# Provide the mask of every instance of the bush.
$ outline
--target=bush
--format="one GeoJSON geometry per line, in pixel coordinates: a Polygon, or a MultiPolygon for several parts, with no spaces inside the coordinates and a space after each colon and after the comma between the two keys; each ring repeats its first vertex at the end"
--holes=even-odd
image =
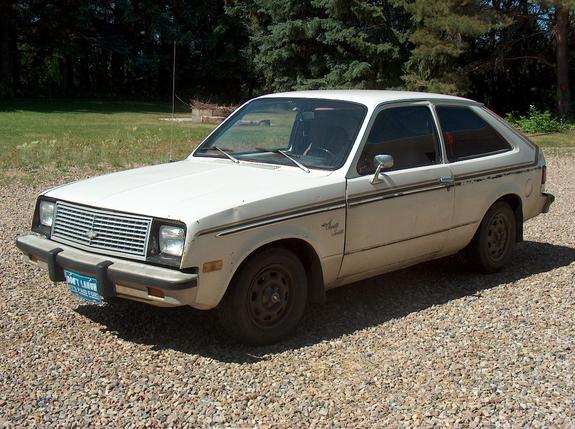
{"type": "Polygon", "coordinates": [[[564,131],[569,128],[569,125],[564,121],[557,119],[552,113],[547,110],[543,111],[538,110],[534,105],[530,105],[529,111],[527,115],[519,115],[511,113],[506,115],[505,119],[512,125],[520,129],[526,133],[542,133],[559,132],[564,131]]]}

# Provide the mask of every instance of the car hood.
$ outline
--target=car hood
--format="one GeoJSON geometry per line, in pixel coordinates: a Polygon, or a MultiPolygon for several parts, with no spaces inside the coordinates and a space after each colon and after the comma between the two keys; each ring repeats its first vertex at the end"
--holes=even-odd
{"type": "Polygon", "coordinates": [[[330,172],[322,171],[314,171],[307,173],[298,168],[243,162],[237,165],[230,161],[213,159],[205,160],[188,159],[183,161],[134,169],[91,178],[58,187],[46,192],[47,196],[60,200],[101,208],[168,219],[180,220],[189,225],[213,214],[250,205],[255,201],[274,200],[265,209],[261,209],[253,215],[277,211],[296,206],[320,202],[326,199],[334,198],[333,192],[322,192],[322,183],[333,182],[333,178],[329,180],[330,172]],[[302,193],[305,188],[308,192],[302,193]]]}

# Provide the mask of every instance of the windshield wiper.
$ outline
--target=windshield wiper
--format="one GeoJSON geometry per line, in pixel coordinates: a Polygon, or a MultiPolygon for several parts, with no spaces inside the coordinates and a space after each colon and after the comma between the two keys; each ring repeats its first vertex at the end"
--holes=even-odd
{"type": "Polygon", "coordinates": [[[310,173],[310,170],[304,165],[292,157],[283,150],[279,149],[267,149],[256,147],[256,150],[260,152],[278,153],[289,159],[291,161],[297,166],[301,169],[307,173],[310,173]]]}
{"type": "Polygon", "coordinates": [[[275,149],[277,150],[272,150],[271,152],[279,153],[287,158],[294,163],[294,164],[307,173],[310,173],[310,169],[289,155],[287,153],[280,149],[275,149]]]}
{"type": "Polygon", "coordinates": [[[235,163],[239,163],[240,162],[237,158],[233,156],[229,153],[217,146],[213,146],[213,149],[215,149],[223,154],[228,158],[235,163]]]}

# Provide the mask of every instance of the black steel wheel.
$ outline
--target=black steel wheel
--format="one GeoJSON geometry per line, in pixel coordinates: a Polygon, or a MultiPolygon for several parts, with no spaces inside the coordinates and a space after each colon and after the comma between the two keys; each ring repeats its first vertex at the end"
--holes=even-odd
{"type": "Polygon", "coordinates": [[[265,268],[253,278],[248,289],[248,309],[252,322],[264,329],[270,328],[280,323],[285,316],[289,313],[289,307],[293,302],[290,295],[293,289],[293,279],[289,272],[288,273],[282,265],[276,265],[265,268]]]}
{"type": "Polygon", "coordinates": [[[510,263],[516,239],[516,225],[515,214],[509,205],[506,202],[500,201],[494,204],[487,212],[483,219],[475,236],[468,248],[468,256],[471,264],[482,272],[487,273],[497,272],[510,263]]]}
{"type": "Polygon", "coordinates": [[[506,216],[501,213],[497,213],[491,220],[487,228],[487,242],[486,240],[487,251],[492,261],[497,261],[504,257],[509,246],[509,240],[510,236],[509,229],[509,222],[506,216]]]}
{"type": "Polygon", "coordinates": [[[293,330],[303,315],[307,300],[307,278],[303,267],[299,259],[289,250],[282,248],[269,248],[257,253],[249,258],[242,266],[236,275],[220,304],[219,311],[220,321],[228,333],[242,342],[259,345],[273,343],[283,338],[293,330]]]}

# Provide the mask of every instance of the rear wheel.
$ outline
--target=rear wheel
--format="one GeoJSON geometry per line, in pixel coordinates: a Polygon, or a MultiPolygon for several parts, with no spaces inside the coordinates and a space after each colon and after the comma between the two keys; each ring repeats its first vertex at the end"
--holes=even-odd
{"type": "Polygon", "coordinates": [[[221,323],[228,333],[242,342],[259,345],[273,343],[287,336],[295,327],[303,315],[307,300],[307,278],[303,267],[300,261],[291,251],[281,248],[270,248],[251,256],[240,269],[222,300],[218,309],[221,323]]]}
{"type": "Polygon", "coordinates": [[[506,202],[500,201],[494,204],[486,213],[474,238],[468,248],[468,256],[471,264],[480,271],[486,273],[490,273],[498,271],[510,263],[516,239],[516,222],[514,212],[506,202]]]}

